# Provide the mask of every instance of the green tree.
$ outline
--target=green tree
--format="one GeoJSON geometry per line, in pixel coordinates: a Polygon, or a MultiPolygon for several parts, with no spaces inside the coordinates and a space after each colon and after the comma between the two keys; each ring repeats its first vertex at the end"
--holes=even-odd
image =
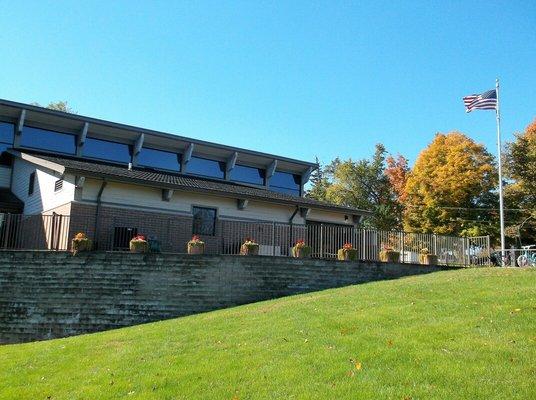
{"type": "Polygon", "coordinates": [[[523,244],[530,243],[536,243],[536,118],[525,130],[523,133],[517,133],[513,142],[507,143],[505,155],[505,174],[509,181],[505,188],[505,199],[508,207],[524,210],[515,214],[515,219],[509,227],[509,231],[516,237],[523,236],[523,244]]]}
{"type": "MultiPolygon", "coordinates": [[[[69,106],[67,101],[58,101],[56,102],[51,102],[44,108],[47,108],[53,110],[60,111],[73,114],[77,114],[78,113],[69,106]]],[[[32,105],[37,105],[35,106],[43,107],[43,106],[36,102],[32,103],[32,105]]]]}
{"type": "Polygon", "coordinates": [[[385,172],[386,166],[386,150],[382,144],[377,144],[375,152],[372,159],[352,160],[342,161],[336,158],[327,168],[328,174],[332,175],[332,182],[326,190],[326,199],[334,203],[354,207],[369,211],[373,214],[365,220],[364,226],[388,230],[400,228],[402,206],[397,200],[397,196],[385,172]]]}
{"type": "Polygon", "coordinates": [[[497,182],[493,157],[484,147],[460,132],[452,132],[447,134],[438,133],[428,147],[420,153],[406,183],[406,209],[404,215],[404,225],[407,230],[415,232],[475,236],[487,234],[498,235],[498,218],[491,212],[491,208],[497,208],[497,197],[494,191],[497,182]]]}
{"type": "Polygon", "coordinates": [[[312,172],[310,181],[311,183],[311,187],[306,193],[306,197],[312,198],[321,201],[327,201],[327,190],[331,183],[328,177],[328,172],[325,167],[319,161],[318,157],[315,157],[315,160],[318,165],[318,168],[312,172]]]}

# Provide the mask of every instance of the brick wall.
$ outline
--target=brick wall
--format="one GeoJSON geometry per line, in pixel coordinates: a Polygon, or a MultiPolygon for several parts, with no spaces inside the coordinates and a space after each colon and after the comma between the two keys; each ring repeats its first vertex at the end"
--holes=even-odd
{"type": "Polygon", "coordinates": [[[89,253],[73,257],[67,252],[1,251],[0,256],[0,343],[9,343],[66,336],[120,327],[191,314],[293,294],[372,281],[433,272],[443,268],[408,264],[356,263],[309,259],[301,260],[283,257],[203,256],[114,253],[89,253]]]}
{"type": "MultiPolygon", "coordinates": [[[[186,252],[186,243],[192,238],[192,217],[167,213],[142,211],[128,208],[100,207],[98,227],[98,237],[95,239],[96,206],[79,203],[72,203],[71,208],[70,237],[74,236],[77,232],[84,232],[97,244],[99,250],[112,250],[114,227],[128,227],[137,228],[138,233],[156,237],[161,243],[162,251],[169,252],[186,252]]],[[[238,254],[240,245],[246,237],[251,237],[264,246],[265,253],[271,255],[270,248],[275,245],[276,249],[274,255],[289,255],[289,245],[299,239],[304,239],[305,227],[298,225],[292,226],[292,233],[289,224],[278,224],[267,222],[246,222],[216,219],[215,236],[202,236],[207,254],[238,254]]]]}

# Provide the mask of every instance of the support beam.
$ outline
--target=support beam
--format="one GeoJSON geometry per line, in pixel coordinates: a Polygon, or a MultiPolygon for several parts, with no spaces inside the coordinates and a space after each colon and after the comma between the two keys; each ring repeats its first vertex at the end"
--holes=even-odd
{"type": "Polygon", "coordinates": [[[301,207],[300,210],[300,216],[304,219],[306,219],[308,216],[310,212],[310,208],[305,207],[301,207]]]}
{"type": "Polygon", "coordinates": [[[143,146],[144,140],[144,133],[141,133],[135,143],[134,148],[134,155],[138,155],[140,152],[143,146]]]}
{"type": "Polygon", "coordinates": [[[301,185],[304,186],[308,181],[312,173],[313,169],[313,167],[309,167],[306,171],[301,174],[301,185]]]}
{"type": "Polygon", "coordinates": [[[274,159],[266,169],[266,187],[269,187],[269,182],[271,178],[274,174],[277,167],[277,159],[274,159]]]}
{"type": "Polygon", "coordinates": [[[313,170],[313,167],[309,167],[306,171],[301,174],[301,180],[300,195],[303,197],[305,193],[305,185],[308,181],[313,170]]]}
{"type": "Polygon", "coordinates": [[[83,176],[76,176],[75,180],[75,184],[76,188],[83,188],[85,181],[86,178],[83,176]]]}
{"type": "Polygon", "coordinates": [[[247,199],[237,199],[237,209],[242,210],[246,209],[248,205],[249,200],[247,199]]]}
{"type": "Polygon", "coordinates": [[[89,122],[85,122],[78,136],[76,154],[78,156],[82,156],[82,148],[84,144],[86,139],[89,126],[89,122]]]}
{"type": "Polygon", "coordinates": [[[186,148],[182,156],[181,171],[184,174],[187,170],[187,165],[190,160],[191,159],[194,147],[194,143],[189,143],[189,144],[186,148]]]}
{"type": "Polygon", "coordinates": [[[23,130],[26,114],[26,110],[22,108],[17,125],[17,127],[14,138],[14,142],[13,146],[14,148],[18,148],[20,146],[21,136],[23,130]]]}
{"type": "Polygon", "coordinates": [[[142,149],[144,141],[144,135],[145,134],[141,133],[136,140],[134,146],[132,158],[132,165],[137,167],[138,163],[138,156],[142,149]]]}
{"type": "Polygon", "coordinates": [[[162,200],[165,201],[169,202],[171,199],[173,195],[174,191],[173,189],[162,189],[162,200]]]}
{"type": "Polygon", "coordinates": [[[22,109],[20,115],[17,126],[17,133],[19,136],[22,132],[24,125],[26,114],[26,110],[24,109],[22,109]]]}
{"type": "Polygon", "coordinates": [[[236,163],[238,155],[238,152],[234,152],[228,159],[226,162],[226,166],[225,177],[226,180],[230,180],[231,173],[236,163]]]}

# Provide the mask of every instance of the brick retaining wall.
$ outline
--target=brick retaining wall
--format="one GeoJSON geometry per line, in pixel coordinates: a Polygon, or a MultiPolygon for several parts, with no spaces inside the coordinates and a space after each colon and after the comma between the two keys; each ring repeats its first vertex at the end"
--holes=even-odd
{"type": "Polygon", "coordinates": [[[171,254],[89,253],[74,257],[65,252],[0,251],[0,343],[11,343],[66,336],[109,329],[202,312],[294,294],[379,280],[433,272],[445,268],[406,264],[402,265],[394,264],[355,262],[355,263],[313,259],[301,260],[282,257],[254,257],[171,254]]]}

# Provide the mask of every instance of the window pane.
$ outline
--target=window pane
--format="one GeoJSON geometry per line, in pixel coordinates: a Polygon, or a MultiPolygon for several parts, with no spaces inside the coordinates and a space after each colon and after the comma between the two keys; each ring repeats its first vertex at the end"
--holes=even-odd
{"type": "Polygon", "coordinates": [[[300,182],[301,178],[300,175],[297,175],[280,171],[276,171],[270,180],[270,186],[274,185],[275,186],[289,188],[295,188],[300,186],[300,182]]]}
{"type": "Polygon", "coordinates": [[[215,233],[216,211],[215,209],[197,207],[193,207],[193,234],[213,236],[215,233]]]}
{"type": "Polygon", "coordinates": [[[269,185],[270,189],[274,191],[293,195],[300,196],[301,182],[301,176],[294,174],[278,171],[276,171],[270,180],[269,185]]]}
{"type": "Polygon", "coordinates": [[[21,140],[21,146],[29,148],[40,149],[57,152],[68,154],[76,154],[76,135],[63,133],[25,126],[23,129],[21,140]]]}
{"type": "Polygon", "coordinates": [[[224,179],[225,163],[213,160],[206,159],[198,157],[192,157],[188,163],[187,172],[193,174],[211,177],[219,178],[224,179]]]}
{"type": "Polygon", "coordinates": [[[0,142],[9,143],[13,144],[14,134],[14,125],[10,123],[0,122],[0,142]]]}
{"type": "Polygon", "coordinates": [[[138,156],[138,164],[142,166],[150,167],[169,170],[176,171],[180,171],[180,166],[181,158],[180,154],[170,152],[147,148],[142,148],[142,149],[138,156]]]}
{"type": "Polygon", "coordinates": [[[119,162],[127,163],[131,162],[131,156],[130,145],[92,138],[86,138],[82,152],[84,157],[94,158],[119,162]]]}
{"type": "Polygon", "coordinates": [[[250,183],[260,185],[264,185],[265,170],[261,169],[247,166],[239,165],[235,165],[231,173],[231,180],[239,182],[250,183]]]}

